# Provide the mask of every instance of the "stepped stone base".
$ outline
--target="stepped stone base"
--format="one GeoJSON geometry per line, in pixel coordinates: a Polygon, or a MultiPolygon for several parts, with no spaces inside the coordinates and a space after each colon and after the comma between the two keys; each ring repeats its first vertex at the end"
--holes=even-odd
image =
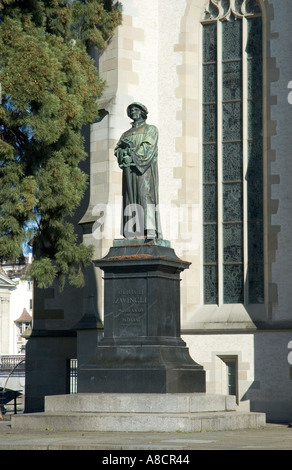
{"type": "Polygon", "coordinates": [[[258,428],[265,425],[265,415],[262,413],[236,412],[235,397],[231,396],[199,394],[118,394],[77,394],[45,397],[45,412],[12,416],[11,424],[13,429],[27,431],[40,431],[48,429],[58,431],[71,431],[148,432],[188,432],[211,431],[253,428],[258,428]]]}

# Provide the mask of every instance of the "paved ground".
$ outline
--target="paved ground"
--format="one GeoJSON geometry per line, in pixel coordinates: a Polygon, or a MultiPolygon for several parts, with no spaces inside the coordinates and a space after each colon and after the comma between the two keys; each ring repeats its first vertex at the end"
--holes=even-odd
{"type": "MultiPolygon", "coordinates": [[[[292,429],[286,424],[267,424],[264,428],[230,431],[191,433],[134,433],[104,432],[72,432],[68,431],[58,432],[46,431],[35,433],[20,434],[12,430],[9,421],[1,421],[0,426],[0,450],[87,450],[114,451],[110,454],[106,451],[103,456],[110,456],[113,460],[117,451],[146,451],[153,456],[156,451],[165,451],[165,463],[172,463],[167,460],[172,451],[176,451],[176,455],[181,451],[185,456],[185,451],[198,450],[292,450],[292,429]]],[[[128,462],[130,467],[135,466],[128,462]]]]}

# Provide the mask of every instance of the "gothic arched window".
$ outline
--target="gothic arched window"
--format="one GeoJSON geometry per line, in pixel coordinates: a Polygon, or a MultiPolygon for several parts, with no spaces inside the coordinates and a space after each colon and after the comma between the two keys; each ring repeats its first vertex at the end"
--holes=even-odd
{"type": "Polygon", "coordinates": [[[203,207],[204,239],[204,300],[205,304],[260,303],[264,302],[263,223],[263,159],[262,108],[262,23],[261,10],[257,0],[210,0],[202,23],[203,31],[203,207]]]}

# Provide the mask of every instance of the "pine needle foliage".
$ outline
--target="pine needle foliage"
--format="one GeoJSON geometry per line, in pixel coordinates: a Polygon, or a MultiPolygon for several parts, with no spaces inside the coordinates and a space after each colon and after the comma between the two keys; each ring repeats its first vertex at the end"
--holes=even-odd
{"type": "Polygon", "coordinates": [[[96,100],[101,96],[106,85],[99,75],[90,54],[92,47],[104,50],[115,29],[121,22],[121,10],[110,0],[75,0],[71,1],[53,0],[0,0],[0,75],[1,93],[0,116],[0,257],[5,260],[21,256],[22,243],[28,236],[26,228],[28,222],[35,221],[36,229],[32,240],[33,248],[33,262],[30,269],[30,274],[39,287],[47,288],[58,278],[62,286],[66,280],[78,287],[83,285],[83,268],[92,260],[92,247],[78,243],[73,225],[68,221],[80,203],[87,185],[87,178],[80,168],[80,162],[87,157],[81,132],[83,126],[96,120],[98,116],[96,100]]]}

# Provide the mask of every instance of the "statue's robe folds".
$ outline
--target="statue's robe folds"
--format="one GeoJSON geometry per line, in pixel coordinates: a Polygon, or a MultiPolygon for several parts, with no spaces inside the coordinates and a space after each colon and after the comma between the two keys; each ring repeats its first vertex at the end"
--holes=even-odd
{"type": "Polygon", "coordinates": [[[130,166],[126,167],[120,166],[123,170],[123,182],[122,186],[123,202],[122,227],[122,235],[128,238],[132,236],[142,236],[151,234],[158,238],[162,238],[160,231],[160,224],[158,202],[158,169],[157,165],[158,149],[158,129],[152,125],[143,124],[141,127],[134,127],[123,133],[115,149],[115,155],[119,156],[119,150],[123,148],[125,139],[131,143],[132,153],[131,151],[132,162],[130,166]],[[135,214],[135,205],[137,205],[137,211],[135,214]],[[134,224],[139,218],[139,222],[134,224]]]}

